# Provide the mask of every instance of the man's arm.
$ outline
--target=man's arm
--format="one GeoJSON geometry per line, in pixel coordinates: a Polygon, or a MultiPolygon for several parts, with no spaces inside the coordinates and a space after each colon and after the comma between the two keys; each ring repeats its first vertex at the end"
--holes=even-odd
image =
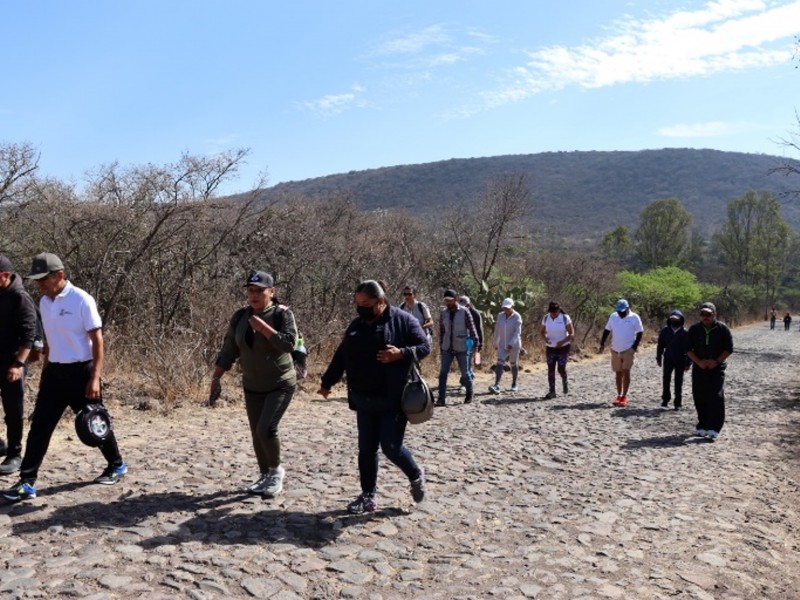
{"type": "Polygon", "coordinates": [[[91,378],[87,385],[85,392],[86,398],[93,399],[101,399],[101,378],[104,356],[104,347],[103,342],[102,329],[98,328],[88,332],[92,347],[92,358],[93,362],[92,367],[91,378]]]}

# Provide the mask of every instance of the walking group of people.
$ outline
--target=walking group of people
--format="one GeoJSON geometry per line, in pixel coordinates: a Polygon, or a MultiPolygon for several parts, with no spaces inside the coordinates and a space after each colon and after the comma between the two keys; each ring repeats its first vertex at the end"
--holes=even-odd
{"type": "MultiPolygon", "coordinates": [[[[791,314],[788,310],[784,315],[782,319],[784,324],[784,330],[789,332],[791,328],[792,318],[791,314]]],[[[777,318],[777,310],[773,307],[770,312],[770,316],[769,320],[770,324],[770,329],[773,330],[775,329],[777,318]]]]}
{"type": "MultiPolygon", "coordinates": [[[[1,493],[9,502],[36,498],[35,483],[56,426],[68,406],[77,414],[103,406],[101,378],[104,357],[102,323],[94,298],[68,281],[62,261],[51,253],[36,255],[27,278],[35,281],[41,293],[38,311],[8,259],[0,255],[0,363],[6,374],[0,383],[8,439],[0,476],[20,472],[20,482],[1,493]],[[39,333],[44,338],[42,375],[24,455],[22,449],[24,380],[39,333]]],[[[401,408],[401,395],[413,363],[431,354],[435,324],[430,310],[411,285],[403,290],[404,301],[397,307],[388,302],[384,283],[366,279],[354,289],[355,318],[350,322],[321,380],[318,393],[327,399],[333,387],[346,376],[348,405],[356,414],[361,492],[346,508],[354,514],[376,511],[379,451],[400,468],[408,479],[413,501],[422,502],[426,493],[426,473],[403,443],[408,421],[401,408]]],[[[292,400],[297,386],[297,371],[292,355],[299,337],[293,312],[277,298],[273,277],[265,271],[250,271],[245,283],[246,305],[231,316],[212,374],[209,398],[219,397],[223,375],[238,361],[248,420],[259,474],[246,490],[269,498],[281,492],[286,472],[282,464],[279,425],[292,400]]],[[[660,335],[656,361],[664,369],[662,406],[670,402],[670,379],[675,374],[674,408],[680,409],[683,372],[693,363],[692,389],[698,414],[697,434],[714,440],[724,425],[724,362],[733,350],[731,331],[717,319],[714,304],[702,304],[699,322],[686,331],[681,311],[673,311],[660,335]]],[[[446,406],[448,376],[453,362],[458,364],[467,404],[474,399],[474,365],[480,365],[484,339],[482,318],[469,299],[448,288],[443,294],[438,327],[441,354],[437,406],[446,406]]],[[[600,344],[601,353],[609,336],[617,389],[616,406],[627,406],[631,371],[643,331],[641,320],[621,298],[606,324],[600,344]]],[[[546,347],[548,398],[556,398],[556,371],[560,376],[563,393],[568,393],[567,364],[576,328],[557,302],[550,303],[538,329],[546,347]]],[[[522,348],[522,319],[510,297],[502,302],[491,341],[496,351],[495,380],[488,391],[498,395],[503,374],[510,370],[512,393],[518,390],[519,359],[522,348]]],[[[107,464],[94,483],[114,485],[128,472],[110,423],[96,443],[107,464]]]]}
{"type": "MultiPolygon", "coordinates": [[[[669,316],[666,324],[659,334],[656,353],[656,363],[662,370],[662,407],[667,408],[671,400],[675,410],[681,410],[684,372],[692,369],[692,394],[698,418],[695,435],[715,442],[725,422],[725,407],[724,384],[727,359],[733,351],[733,339],[729,327],[717,319],[715,304],[706,301],[700,306],[699,321],[686,330],[684,314],[676,309],[669,316]],[[674,372],[674,399],[671,394],[671,384],[674,372]]],[[[619,299],[604,329],[600,343],[601,354],[610,335],[612,339],[611,350],[611,364],[616,377],[617,396],[612,405],[622,407],[629,405],[628,394],[635,357],[644,330],[639,316],[631,310],[629,302],[625,299],[619,299]]]]}

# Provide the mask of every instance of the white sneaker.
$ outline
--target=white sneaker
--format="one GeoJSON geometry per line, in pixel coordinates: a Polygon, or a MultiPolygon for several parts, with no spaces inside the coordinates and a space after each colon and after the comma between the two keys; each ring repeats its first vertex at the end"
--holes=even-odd
{"type": "Polygon", "coordinates": [[[516,384],[511,386],[510,391],[515,393],[518,392],[518,387],[516,384]]]}
{"type": "Polygon", "coordinates": [[[707,434],[706,430],[697,428],[694,435],[700,437],[705,437],[707,434]]]}
{"type": "Polygon", "coordinates": [[[500,393],[500,389],[499,385],[493,385],[489,386],[489,391],[494,394],[498,394],[500,393]]]}
{"type": "Polygon", "coordinates": [[[280,493],[283,488],[283,481],[285,474],[284,467],[280,466],[270,470],[267,476],[262,492],[263,495],[267,497],[272,497],[280,493]]]}
{"type": "Polygon", "coordinates": [[[708,430],[706,433],[705,437],[710,441],[715,441],[719,434],[716,431],[712,430],[708,430]]]}

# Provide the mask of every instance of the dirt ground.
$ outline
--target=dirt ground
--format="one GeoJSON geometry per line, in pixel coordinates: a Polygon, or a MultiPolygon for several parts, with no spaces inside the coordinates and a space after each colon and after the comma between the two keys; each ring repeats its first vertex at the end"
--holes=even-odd
{"type": "MultiPolygon", "coordinates": [[[[465,406],[453,372],[447,408],[437,409],[432,422],[408,428],[407,444],[428,473],[428,499],[415,506],[400,470],[382,459],[377,513],[350,517],[343,508],[358,492],[355,422],[339,386],[328,401],[306,392],[296,398],[282,423],[283,456],[287,475],[283,494],[270,501],[241,492],[257,474],[242,402],[214,409],[191,403],[169,415],[137,410],[112,383],[114,423],[130,472],[120,484],[110,487],[87,484],[105,466],[98,452],[80,445],[67,421],[57,431],[38,480],[39,498],[0,509],[0,596],[12,598],[366,598],[701,599],[800,598],[799,504],[800,430],[797,364],[800,357],[800,332],[770,331],[765,323],[734,330],[735,352],[728,362],[726,426],[716,444],[692,436],[696,420],[687,379],[682,411],[660,408],[660,375],[651,346],[638,354],[628,408],[610,408],[615,393],[607,356],[570,364],[571,394],[542,401],[547,386],[543,368],[535,364],[520,376],[520,392],[488,395],[489,375],[479,373],[476,402],[465,406]]],[[[237,397],[234,380],[228,379],[228,394],[237,397]]],[[[506,391],[511,381],[506,373],[501,385],[506,391]]]]}

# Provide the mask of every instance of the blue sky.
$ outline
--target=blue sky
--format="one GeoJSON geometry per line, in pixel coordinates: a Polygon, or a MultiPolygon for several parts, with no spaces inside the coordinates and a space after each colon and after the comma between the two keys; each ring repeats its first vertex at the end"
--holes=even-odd
{"type": "Polygon", "coordinates": [[[800,0],[636,1],[601,0],[437,1],[268,1],[140,0],[125,2],[41,0],[3,3],[4,84],[0,93],[0,143],[31,143],[41,152],[40,173],[80,184],[91,169],[115,161],[125,165],[175,163],[184,152],[202,155],[249,147],[247,163],[225,191],[249,190],[263,172],[270,185],[346,171],[460,158],[575,150],[630,150],[687,147],[785,155],[778,141],[796,131],[800,84],[794,41],[800,33],[800,0]]]}

